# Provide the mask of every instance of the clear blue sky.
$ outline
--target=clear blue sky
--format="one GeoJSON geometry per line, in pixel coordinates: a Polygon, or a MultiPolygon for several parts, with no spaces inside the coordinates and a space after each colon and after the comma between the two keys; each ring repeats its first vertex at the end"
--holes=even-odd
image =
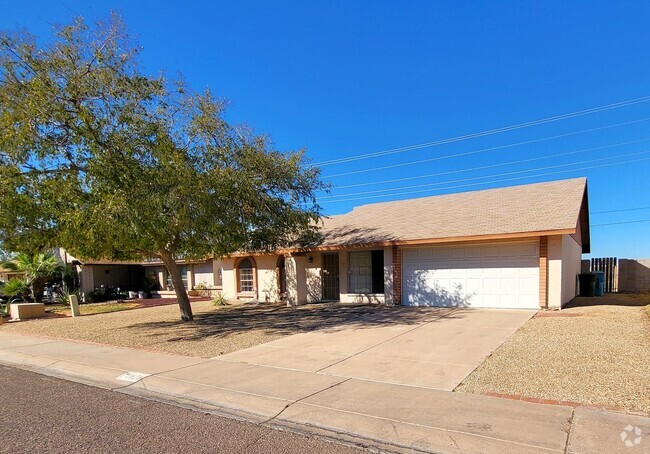
{"type": "MultiPolygon", "coordinates": [[[[68,0],[16,2],[3,0],[0,28],[7,30],[27,29],[40,36],[50,33],[51,24],[66,22],[75,14],[90,20],[106,17],[111,9],[118,10],[144,49],[144,65],[152,74],[163,68],[171,76],[180,71],[195,89],[211,88],[217,95],[232,101],[228,117],[271,135],[279,149],[306,148],[314,163],[428,142],[503,127],[650,95],[650,5],[646,2],[459,2],[455,1],[223,2],[154,2],[132,1],[95,2],[68,0]]],[[[324,195],[320,200],[327,214],[341,213],[363,203],[581,176],[589,177],[593,256],[650,257],[650,222],[601,226],[597,225],[650,218],[650,205],[650,101],[619,108],[483,137],[322,167],[324,177],[334,185],[330,198],[324,195]],[[501,148],[449,159],[430,160],[437,157],[495,147],[501,148]],[[381,181],[444,173],[451,173],[389,183],[381,181]],[[475,170],[469,169],[526,160],[531,161],[475,170]],[[537,142],[507,147],[502,146],[531,141],[537,142]],[[598,212],[630,208],[634,211],[598,212]],[[390,188],[392,192],[369,192],[390,188]],[[569,153],[599,147],[589,152],[569,153]],[[420,164],[400,165],[430,159],[420,164]]]]}

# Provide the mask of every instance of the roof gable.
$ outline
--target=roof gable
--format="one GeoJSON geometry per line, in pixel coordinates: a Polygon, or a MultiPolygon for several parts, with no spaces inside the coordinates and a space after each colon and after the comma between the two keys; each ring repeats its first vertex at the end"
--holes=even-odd
{"type": "MultiPolygon", "coordinates": [[[[574,232],[582,207],[584,220],[586,201],[586,178],[572,179],[420,198],[398,201],[369,204],[357,207],[347,214],[334,216],[323,220],[323,241],[321,246],[342,246],[423,240],[449,239],[470,237],[493,236],[545,232],[574,232]]],[[[583,237],[589,238],[587,207],[586,212],[587,225],[582,228],[583,237]]]]}

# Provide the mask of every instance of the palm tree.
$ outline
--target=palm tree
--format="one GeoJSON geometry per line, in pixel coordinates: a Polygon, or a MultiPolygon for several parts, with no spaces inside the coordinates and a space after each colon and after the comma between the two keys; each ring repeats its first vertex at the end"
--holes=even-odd
{"type": "Polygon", "coordinates": [[[57,256],[52,253],[40,253],[33,255],[19,253],[11,260],[3,264],[4,267],[10,270],[24,273],[26,282],[31,288],[32,296],[36,302],[41,302],[43,297],[45,283],[48,279],[56,274],[64,271],[64,267],[60,262],[57,256]]]}
{"type": "Polygon", "coordinates": [[[24,302],[29,302],[30,294],[30,289],[28,283],[23,279],[14,277],[4,284],[4,285],[0,291],[0,293],[10,298],[10,300],[20,298],[24,302]]]}

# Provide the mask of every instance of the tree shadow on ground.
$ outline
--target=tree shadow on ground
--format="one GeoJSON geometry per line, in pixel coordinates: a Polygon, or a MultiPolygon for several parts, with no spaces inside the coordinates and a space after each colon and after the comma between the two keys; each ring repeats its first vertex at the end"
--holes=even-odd
{"type": "Polygon", "coordinates": [[[124,328],[155,336],[162,336],[165,331],[173,330],[178,335],[170,340],[198,340],[210,337],[222,338],[250,330],[257,330],[269,335],[282,336],[313,331],[329,331],[333,332],[344,329],[365,329],[399,324],[406,325],[414,325],[433,320],[443,315],[447,318],[460,318],[467,309],[396,307],[368,304],[313,303],[293,308],[278,304],[268,304],[237,306],[221,308],[214,312],[196,314],[193,322],[169,321],[138,323],[130,325],[124,328]]]}

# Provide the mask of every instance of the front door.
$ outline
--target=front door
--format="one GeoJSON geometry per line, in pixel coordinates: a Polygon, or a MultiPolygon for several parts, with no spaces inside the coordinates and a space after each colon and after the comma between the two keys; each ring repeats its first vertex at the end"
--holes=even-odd
{"type": "Polygon", "coordinates": [[[339,276],[339,257],[338,253],[326,253],[322,255],[322,299],[325,301],[337,301],[340,299],[339,276]]]}

